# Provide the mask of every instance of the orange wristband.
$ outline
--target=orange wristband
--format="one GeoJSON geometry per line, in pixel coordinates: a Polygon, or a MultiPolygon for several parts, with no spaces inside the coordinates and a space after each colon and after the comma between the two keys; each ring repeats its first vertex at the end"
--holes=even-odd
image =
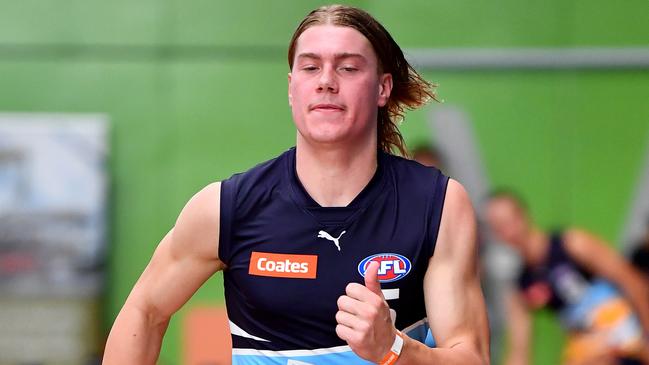
{"type": "Polygon", "coordinates": [[[379,363],[379,365],[393,365],[398,359],[401,353],[404,343],[404,339],[402,333],[397,330],[395,338],[390,350],[383,358],[379,363]]]}

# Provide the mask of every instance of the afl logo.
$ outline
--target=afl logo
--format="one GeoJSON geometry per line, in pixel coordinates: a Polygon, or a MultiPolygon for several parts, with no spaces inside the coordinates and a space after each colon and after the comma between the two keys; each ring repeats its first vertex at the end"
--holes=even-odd
{"type": "Polygon", "coordinates": [[[382,253],[369,256],[362,260],[358,266],[358,271],[361,276],[365,277],[365,272],[370,262],[379,262],[378,277],[379,282],[384,283],[396,281],[406,276],[411,271],[411,262],[405,257],[401,255],[393,253],[382,253]]]}

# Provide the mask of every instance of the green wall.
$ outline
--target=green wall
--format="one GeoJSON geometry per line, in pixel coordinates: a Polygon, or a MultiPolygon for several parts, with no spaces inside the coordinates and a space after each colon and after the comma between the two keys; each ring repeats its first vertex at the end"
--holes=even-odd
{"type": "MultiPolygon", "coordinates": [[[[169,230],[185,201],[202,186],[269,158],[293,144],[294,132],[286,99],[286,72],[285,47],[298,21],[321,1],[261,1],[153,0],[100,2],[92,0],[0,0],[0,111],[106,112],[112,120],[111,160],[112,190],[109,280],[104,320],[108,328],[161,237],[169,230]]],[[[546,227],[568,223],[583,226],[613,241],[621,229],[649,135],[649,71],[533,71],[453,71],[425,71],[427,79],[440,83],[440,94],[447,104],[463,107],[475,122],[476,134],[492,182],[517,187],[529,198],[534,216],[546,227]]],[[[480,1],[355,1],[383,22],[403,47],[507,47],[649,46],[649,3],[644,0],[628,0],[621,3],[600,0],[531,2],[518,0],[480,1]]],[[[539,317],[535,353],[536,364],[556,363],[558,351],[553,348],[562,339],[553,321],[539,317]]],[[[181,312],[171,323],[161,357],[161,364],[179,364],[181,312]]],[[[409,114],[402,130],[409,141],[426,136],[425,110],[409,114]]],[[[215,277],[193,297],[191,303],[222,303],[221,275],[215,277]]]]}

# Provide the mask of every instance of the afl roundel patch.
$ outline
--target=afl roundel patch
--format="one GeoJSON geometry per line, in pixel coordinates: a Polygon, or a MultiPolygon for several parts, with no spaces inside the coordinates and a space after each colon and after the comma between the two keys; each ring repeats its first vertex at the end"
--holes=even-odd
{"type": "Polygon", "coordinates": [[[411,262],[404,256],[393,253],[382,253],[369,256],[362,260],[358,266],[358,271],[361,276],[365,277],[365,272],[370,262],[374,261],[379,263],[378,278],[379,282],[384,283],[396,281],[406,276],[411,271],[411,262]]]}

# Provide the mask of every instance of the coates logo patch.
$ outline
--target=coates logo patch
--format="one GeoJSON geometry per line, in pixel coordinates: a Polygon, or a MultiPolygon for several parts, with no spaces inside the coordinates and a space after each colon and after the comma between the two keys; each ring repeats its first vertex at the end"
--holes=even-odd
{"type": "Polygon", "coordinates": [[[379,262],[378,277],[379,282],[384,283],[396,281],[406,276],[411,271],[411,263],[407,258],[401,255],[392,253],[384,253],[380,254],[377,254],[367,257],[360,262],[358,266],[358,271],[361,276],[365,277],[365,272],[370,262],[379,262]]]}
{"type": "Polygon", "coordinates": [[[249,267],[249,274],[259,276],[310,279],[315,279],[317,271],[317,255],[311,255],[285,254],[280,254],[260,252],[252,252],[249,267]]]}

